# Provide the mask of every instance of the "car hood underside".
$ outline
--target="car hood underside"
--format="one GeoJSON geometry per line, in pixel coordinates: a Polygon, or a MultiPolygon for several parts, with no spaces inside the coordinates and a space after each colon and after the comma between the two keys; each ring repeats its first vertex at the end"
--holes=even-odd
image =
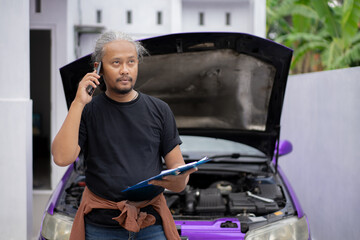
{"type": "Polygon", "coordinates": [[[159,98],[167,102],[173,111],[180,134],[203,136],[228,139],[253,146],[271,157],[274,151],[275,143],[279,136],[280,127],[280,119],[287,78],[292,54],[292,50],[271,41],[246,34],[238,33],[188,33],[169,35],[141,40],[150,53],[139,66],[139,76],[135,87],[140,91],[159,98]]]}

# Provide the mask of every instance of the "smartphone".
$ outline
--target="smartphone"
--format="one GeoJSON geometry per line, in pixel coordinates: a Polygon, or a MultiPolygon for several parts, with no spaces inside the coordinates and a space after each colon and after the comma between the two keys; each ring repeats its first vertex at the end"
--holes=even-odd
{"type": "MultiPolygon", "coordinates": [[[[93,86],[89,85],[88,85],[86,89],[89,95],[92,96],[93,92],[94,94],[95,88],[93,86]]],[[[96,69],[96,73],[99,75],[100,73],[102,62],[100,62],[97,67],[96,69]]]]}

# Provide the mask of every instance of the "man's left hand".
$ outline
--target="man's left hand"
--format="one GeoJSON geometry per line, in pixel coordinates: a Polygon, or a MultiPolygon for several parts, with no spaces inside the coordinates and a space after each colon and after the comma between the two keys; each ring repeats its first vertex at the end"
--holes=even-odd
{"type": "Polygon", "coordinates": [[[193,173],[199,169],[196,168],[192,168],[178,175],[169,175],[164,177],[160,180],[152,180],[148,183],[158,186],[160,186],[174,192],[180,192],[184,190],[186,185],[187,185],[188,179],[190,174],[193,173]]]}

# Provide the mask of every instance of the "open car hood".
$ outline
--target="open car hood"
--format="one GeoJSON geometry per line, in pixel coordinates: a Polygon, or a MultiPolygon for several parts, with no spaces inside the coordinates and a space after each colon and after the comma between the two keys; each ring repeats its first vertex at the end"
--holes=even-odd
{"type": "MultiPolygon", "coordinates": [[[[180,134],[212,137],[226,139],[243,143],[255,147],[270,157],[274,155],[275,145],[280,133],[280,120],[286,84],[292,55],[292,50],[274,42],[251,35],[240,33],[193,33],[173,34],[141,40],[143,44],[149,53],[139,65],[139,73],[135,88],[142,92],[159,98],[167,102],[173,111],[180,134]]],[[[75,96],[78,83],[85,73],[80,73],[80,62],[89,62],[89,55],[60,69],[68,105],[69,107],[75,96]],[[68,70],[72,68],[72,73],[68,70]]],[[[90,64],[88,72],[92,71],[90,64]]]]}
{"type": "Polygon", "coordinates": [[[214,137],[236,141],[253,146],[271,157],[274,153],[275,143],[279,136],[281,113],[286,85],[292,54],[292,50],[269,40],[242,33],[186,33],[169,35],[143,40],[142,42],[150,54],[139,66],[139,73],[136,88],[142,92],[159,98],[168,103],[174,113],[180,134],[214,137]]]}

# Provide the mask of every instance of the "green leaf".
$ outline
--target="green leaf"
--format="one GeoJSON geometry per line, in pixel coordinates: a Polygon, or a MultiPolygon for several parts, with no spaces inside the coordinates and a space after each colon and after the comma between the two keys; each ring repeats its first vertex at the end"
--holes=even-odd
{"type": "Polygon", "coordinates": [[[351,40],[351,45],[354,45],[358,43],[359,41],[360,43],[360,32],[358,32],[351,40]]]}
{"type": "Polygon", "coordinates": [[[267,14],[267,35],[268,37],[270,32],[277,32],[276,36],[277,35],[282,34],[282,32],[286,32],[291,31],[291,26],[290,28],[289,23],[285,17],[290,16],[290,12],[295,0],[286,0],[282,1],[278,0],[267,0],[267,6],[266,10],[267,14]]]}
{"type": "Polygon", "coordinates": [[[301,4],[294,4],[293,8],[291,10],[291,15],[299,15],[307,18],[314,19],[319,19],[319,16],[317,12],[313,9],[308,6],[301,4]]]}
{"type": "Polygon", "coordinates": [[[350,43],[352,37],[355,36],[358,31],[358,24],[360,17],[360,2],[355,0],[347,0],[344,2],[343,9],[343,16],[341,22],[343,37],[345,39],[346,43],[350,43]]]}
{"type": "Polygon", "coordinates": [[[336,38],[338,38],[341,36],[339,23],[336,21],[336,17],[334,13],[333,13],[328,5],[328,1],[326,0],[315,0],[310,3],[314,6],[314,7],[320,18],[323,22],[326,28],[330,35],[336,38]]]}
{"type": "Polygon", "coordinates": [[[359,43],[355,45],[354,45],[349,49],[336,61],[335,60],[334,67],[337,68],[341,68],[350,66],[351,63],[358,62],[360,61],[360,43],[359,43]]]}
{"type": "Polygon", "coordinates": [[[281,43],[285,42],[286,41],[295,42],[299,41],[312,42],[316,41],[317,42],[326,42],[322,36],[309,33],[305,33],[301,32],[302,33],[295,33],[287,34],[279,37],[274,41],[281,43]]]}
{"type": "Polygon", "coordinates": [[[277,9],[277,11],[276,11],[279,16],[283,16],[282,17],[291,15],[291,12],[294,7],[296,0],[285,0],[281,2],[281,3],[277,9]]]}
{"type": "Polygon", "coordinates": [[[330,44],[327,49],[325,49],[324,53],[322,56],[322,61],[327,70],[335,69],[335,63],[342,55],[343,43],[342,39],[333,39],[333,40],[330,44]]]}
{"type": "Polygon", "coordinates": [[[305,54],[310,51],[314,51],[321,50],[327,48],[328,44],[325,42],[310,42],[303,44],[294,51],[293,65],[295,66],[298,61],[300,61],[305,54]]]}
{"type": "Polygon", "coordinates": [[[319,19],[318,14],[312,9],[308,6],[301,4],[295,4],[295,5],[291,13],[292,13],[292,17],[293,29],[297,32],[310,32],[313,28],[313,21],[315,21],[319,19]]]}

